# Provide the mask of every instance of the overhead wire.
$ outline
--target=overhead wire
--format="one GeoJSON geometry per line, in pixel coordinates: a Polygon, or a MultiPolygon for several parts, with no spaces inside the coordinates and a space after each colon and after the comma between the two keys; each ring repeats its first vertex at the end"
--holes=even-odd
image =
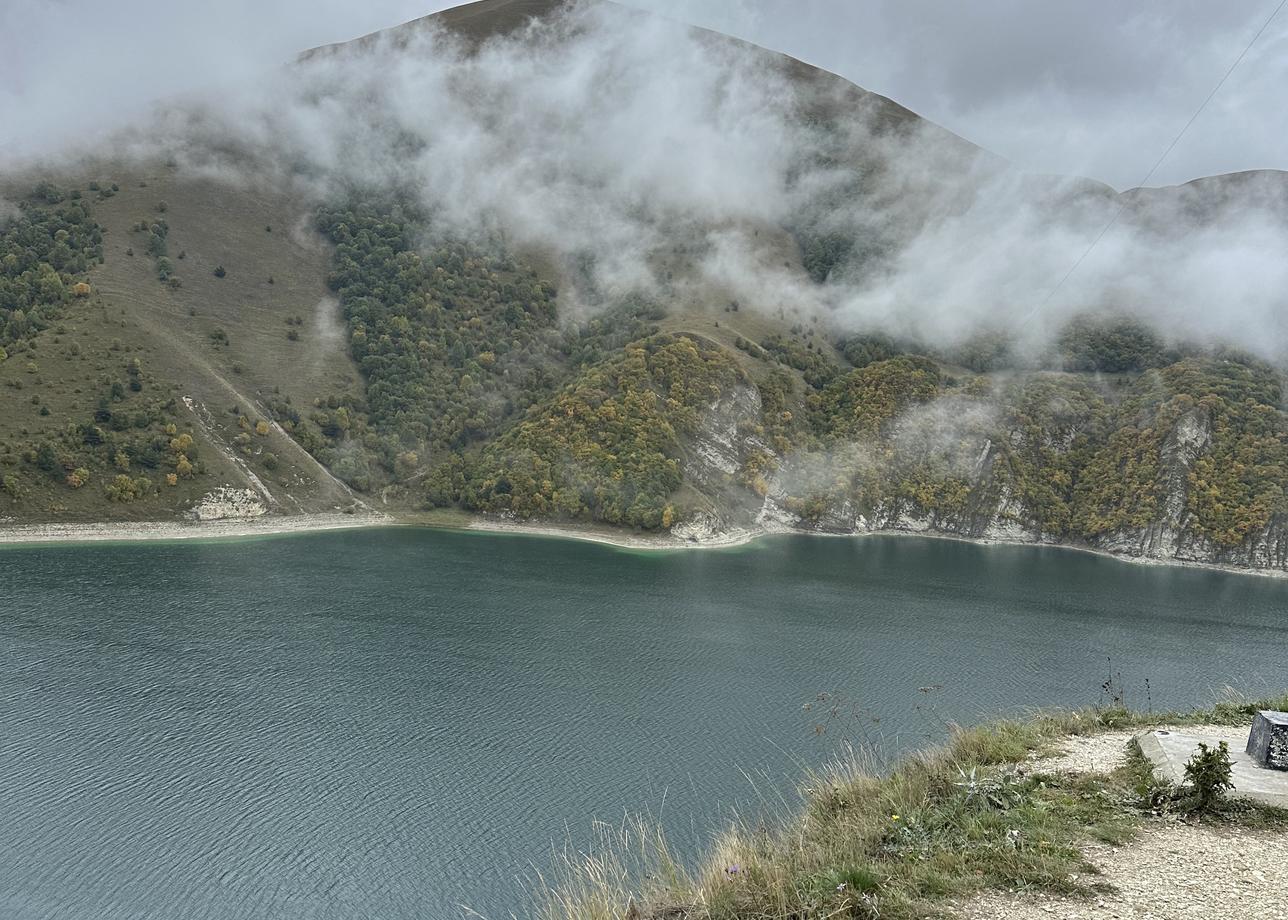
{"type": "MultiPolygon", "coordinates": [[[[1138,189],[1144,187],[1218,93],[1257,42],[1288,3],[1288,0],[1281,0],[1256,32],[1224,74],[1142,179],[1132,189],[1138,189]]],[[[1085,250],[1048,293],[1041,303],[1030,310],[1020,321],[1019,326],[1023,327],[1047,306],[1052,299],[1085,261],[1117,222],[1131,202],[1122,194],[1122,202],[1085,250]]]]}

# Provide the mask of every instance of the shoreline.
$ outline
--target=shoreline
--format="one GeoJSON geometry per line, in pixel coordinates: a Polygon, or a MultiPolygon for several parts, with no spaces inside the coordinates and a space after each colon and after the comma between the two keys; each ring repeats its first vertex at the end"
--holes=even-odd
{"type": "Polygon", "coordinates": [[[623,550],[657,552],[727,549],[747,546],[765,537],[794,536],[850,539],[869,537],[915,537],[959,542],[982,546],[1018,546],[1084,553],[1135,565],[1191,569],[1273,578],[1288,578],[1288,571],[1174,559],[1133,556],[1085,546],[1035,541],[977,538],[937,532],[888,529],[850,533],[836,533],[790,529],[730,530],[700,540],[633,533],[605,527],[533,523],[474,516],[451,521],[417,515],[322,513],[202,522],[173,520],[116,522],[12,524],[0,523],[0,546],[45,546],[101,543],[213,541],[375,528],[413,528],[572,540],[587,542],[623,550]]]}
{"type": "Polygon", "coordinates": [[[70,545],[110,542],[177,542],[234,539],[360,529],[388,526],[397,522],[392,517],[335,513],[251,518],[201,522],[181,520],[81,523],[0,524],[0,546],[34,546],[70,545]]]}
{"type": "MultiPolygon", "coordinates": [[[[651,535],[617,530],[606,527],[530,523],[477,516],[456,529],[460,529],[481,533],[533,536],[575,540],[609,546],[620,549],[672,552],[676,551],[733,548],[747,545],[764,536],[774,535],[771,531],[733,530],[700,540],[688,540],[666,535],[651,535]]],[[[794,531],[781,531],[791,535],[794,531]]]]}
{"type": "Polygon", "coordinates": [[[631,550],[670,551],[721,549],[745,546],[765,537],[790,536],[847,539],[874,537],[904,537],[952,541],[980,546],[1009,546],[1077,552],[1140,566],[1181,568],[1274,578],[1288,578],[1288,570],[1243,567],[1226,564],[1128,555],[1092,547],[1049,542],[970,537],[940,532],[890,529],[845,533],[788,529],[740,530],[726,532],[712,539],[696,540],[615,532],[606,528],[599,529],[476,518],[458,529],[489,533],[533,536],[577,540],[631,550]]]}

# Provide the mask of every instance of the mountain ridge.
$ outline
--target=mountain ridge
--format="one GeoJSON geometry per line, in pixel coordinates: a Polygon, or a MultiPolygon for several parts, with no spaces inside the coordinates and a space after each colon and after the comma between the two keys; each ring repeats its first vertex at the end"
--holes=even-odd
{"type": "MultiPolygon", "coordinates": [[[[433,13],[347,40],[327,44],[303,51],[296,59],[304,62],[327,56],[370,53],[383,47],[402,50],[427,32],[438,31],[463,40],[469,48],[476,49],[485,42],[509,36],[522,29],[579,10],[609,11],[625,20],[631,17],[642,19],[658,16],[612,0],[477,0],[433,13]]],[[[791,56],[737,37],[676,21],[687,30],[708,40],[735,46],[763,55],[793,81],[822,85],[822,95],[852,96],[847,102],[872,105],[880,111],[879,118],[893,126],[915,121],[951,137],[975,152],[989,153],[968,140],[930,121],[888,97],[864,88],[833,72],[791,56]]]]}

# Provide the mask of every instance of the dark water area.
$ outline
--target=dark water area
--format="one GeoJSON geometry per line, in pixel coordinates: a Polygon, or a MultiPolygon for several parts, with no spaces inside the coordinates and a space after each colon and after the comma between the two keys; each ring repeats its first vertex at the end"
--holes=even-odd
{"type": "Polygon", "coordinates": [[[646,811],[659,816],[681,853],[693,854],[732,814],[782,806],[803,766],[822,763],[846,735],[888,756],[941,737],[947,720],[966,722],[1036,706],[1094,704],[1112,661],[1135,705],[1173,706],[1203,703],[1228,682],[1255,692],[1288,686],[1288,581],[1140,565],[1054,549],[982,546],[916,538],[772,538],[734,550],[645,554],[567,540],[389,529],[240,542],[0,548],[0,917],[12,919],[453,918],[468,906],[491,919],[524,913],[525,874],[549,865],[553,844],[585,842],[593,822],[646,811]],[[802,705],[824,691],[839,691],[864,714],[817,737],[802,705]]]}

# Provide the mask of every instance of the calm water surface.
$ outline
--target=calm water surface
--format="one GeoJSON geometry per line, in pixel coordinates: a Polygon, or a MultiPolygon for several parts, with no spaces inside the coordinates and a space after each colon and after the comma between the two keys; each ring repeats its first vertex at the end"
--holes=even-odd
{"type": "Polygon", "coordinates": [[[838,732],[816,739],[801,705],[821,691],[841,690],[879,720],[850,730],[888,754],[939,735],[945,720],[967,721],[1020,706],[1094,703],[1110,656],[1140,706],[1147,677],[1155,706],[1200,703],[1229,681],[1257,690],[1288,684],[1288,581],[1140,566],[1064,551],[902,538],[833,539],[777,538],[737,550],[643,555],[569,541],[392,529],[225,544],[0,549],[0,918],[24,919],[454,918],[466,904],[492,919],[523,911],[523,873],[549,864],[552,842],[585,841],[593,821],[646,811],[659,814],[683,852],[690,852],[737,807],[747,813],[788,792],[799,765],[824,760],[838,732]]]}

